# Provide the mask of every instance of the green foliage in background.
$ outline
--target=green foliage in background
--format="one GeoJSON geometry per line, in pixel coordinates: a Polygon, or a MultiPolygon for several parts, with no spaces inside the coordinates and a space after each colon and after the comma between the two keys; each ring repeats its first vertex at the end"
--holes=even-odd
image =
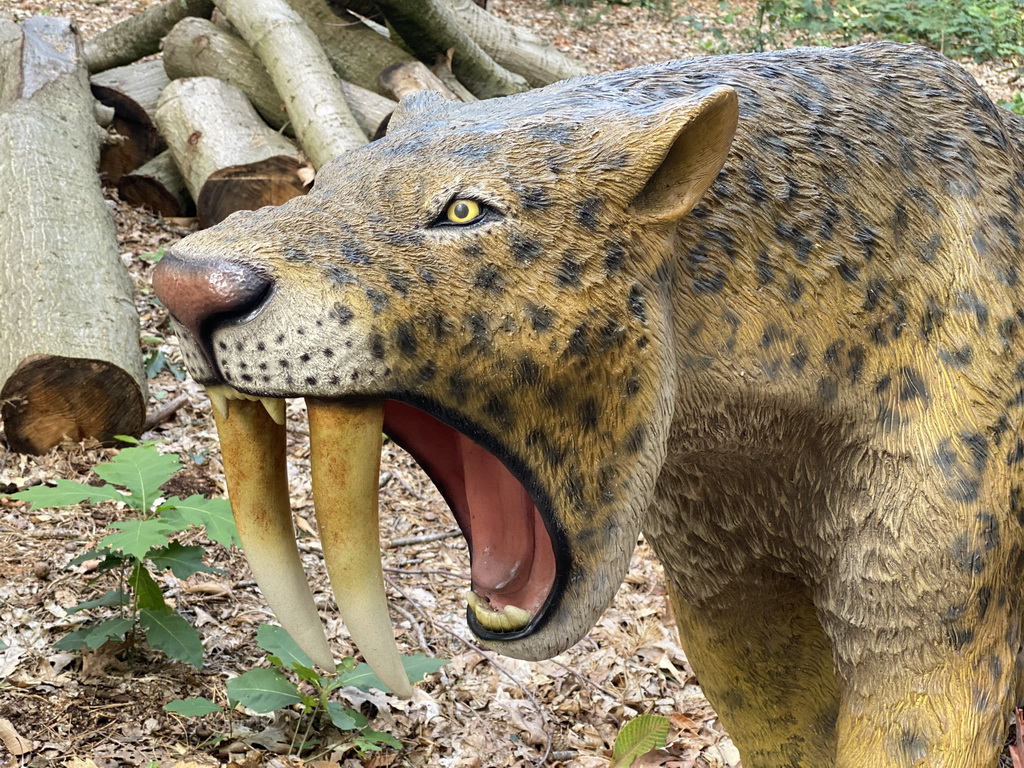
{"type": "Polygon", "coordinates": [[[160,490],[182,466],[176,455],[160,453],[152,442],[140,442],[127,436],[120,439],[133,445],[120,451],[113,460],[96,465],[93,472],[106,482],[98,487],[58,478],[54,486],[38,486],[13,494],[12,498],[31,502],[34,507],[58,507],[106,501],[120,502],[133,513],[131,517],[108,524],[109,533],[99,540],[97,547],[72,560],[72,566],[94,558],[100,560],[98,571],[115,575],[117,586],[95,600],[83,602],[68,610],[68,615],[96,608],[117,608],[118,616],[76,630],[54,644],[62,650],[96,649],[109,641],[129,641],[144,635],[149,644],[171,657],[198,667],[202,666],[203,648],[196,630],[167,604],[154,574],[168,569],[180,580],[199,572],[218,572],[203,563],[204,547],[183,545],[174,535],[192,528],[204,527],[209,538],[225,546],[240,545],[228,501],[194,495],[184,499],[173,497],[161,501],[160,490]]]}
{"type": "Polygon", "coordinates": [[[950,56],[967,56],[979,61],[1024,56],[1024,3],[1018,0],[880,0],[759,0],[755,27],[745,31],[755,49],[780,46],[779,33],[797,33],[797,42],[803,44],[820,44],[838,40],[847,43],[872,38],[921,43],[950,56]]]}
{"type": "MultiPolygon", "coordinates": [[[[348,734],[348,744],[362,756],[388,747],[400,749],[402,744],[391,735],[372,729],[366,716],[331,699],[331,695],[343,687],[350,686],[366,691],[372,688],[388,690],[366,664],[356,664],[350,657],[337,665],[334,675],[322,675],[316,671],[312,661],[299,647],[283,628],[264,624],[257,632],[257,642],[267,653],[272,667],[251,670],[227,682],[227,696],[231,709],[238,703],[258,713],[264,714],[299,705],[304,721],[296,731],[297,743],[292,746],[297,754],[319,744],[319,740],[310,736],[329,724],[348,734]]],[[[444,666],[448,662],[419,654],[403,657],[402,662],[411,681],[415,683],[444,666]]],[[[163,709],[187,716],[199,716],[223,711],[217,704],[203,697],[171,701],[163,709]]]]}

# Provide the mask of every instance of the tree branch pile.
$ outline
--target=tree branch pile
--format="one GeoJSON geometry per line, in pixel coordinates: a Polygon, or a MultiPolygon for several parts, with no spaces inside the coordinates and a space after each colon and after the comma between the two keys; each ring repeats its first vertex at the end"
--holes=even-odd
{"type": "Polygon", "coordinates": [[[44,452],[64,438],[109,440],[116,434],[139,434],[145,421],[145,387],[130,280],[118,255],[113,223],[99,185],[116,186],[123,199],[166,216],[198,216],[200,226],[212,225],[236,210],[279,204],[308,190],[317,169],[332,158],[381,136],[398,99],[413,89],[432,88],[453,99],[472,100],[512,94],[581,73],[583,68],[531,33],[506,22],[467,0],[226,0],[166,0],[80,44],[70,21],[37,16],[18,25],[0,19],[0,386],[0,408],[8,447],[19,452],[44,452]]]}

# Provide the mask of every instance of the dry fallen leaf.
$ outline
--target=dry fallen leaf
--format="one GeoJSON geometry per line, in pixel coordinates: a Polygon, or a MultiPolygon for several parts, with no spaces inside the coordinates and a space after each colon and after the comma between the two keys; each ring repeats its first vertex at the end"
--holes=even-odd
{"type": "Polygon", "coordinates": [[[20,736],[10,721],[6,719],[0,719],[0,740],[11,754],[16,757],[21,756],[33,750],[32,742],[20,736]]]}

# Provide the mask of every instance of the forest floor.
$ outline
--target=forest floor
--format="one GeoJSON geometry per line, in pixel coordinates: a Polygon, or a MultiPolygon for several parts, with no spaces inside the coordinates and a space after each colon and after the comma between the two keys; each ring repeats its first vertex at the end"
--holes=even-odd
{"type": "MultiPolygon", "coordinates": [[[[110,645],[81,653],[54,650],[51,644],[90,618],[67,610],[114,587],[112,576],[95,573],[95,563],[67,564],[94,544],[121,512],[112,503],[40,510],[0,497],[0,640],[9,647],[0,653],[0,766],[95,768],[190,765],[441,766],[476,768],[537,765],[588,768],[606,766],[615,737],[625,722],[642,713],[659,713],[672,718],[668,745],[636,765],[684,768],[736,768],[739,755],[703,697],[678,643],[659,565],[642,540],[615,602],[583,641],[549,662],[527,663],[486,653],[474,644],[466,626],[463,592],[468,585],[468,552],[454,525],[442,498],[407,454],[387,443],[382,462],[381,509],[385,571],[399,646],[405,652],[423,652],[451,661],[419,686],[412,701],[346,689],[349,704],[372,716],[373,727],[399,738],[403,748],[363,758],[343,732],[325,730],[320,747],[294,756],[295,712],[261,716],[245,712],[185,719],[162,710],[171,699],[202,695],[224,705],[226,680],[267,662],[255,641],[256,627],[272,619],[239,551],[208,545],[210,563],[223,571],[179,581],[168,572],[160,580],[168,599],[199,628],[207,652],[201,671],[145,647],[110,645]]],[[[726,50],[745,50],[746,32],[753,24],[753,2],[730,3],[734,16],[728,20],[716,0],[693,0],[667,10],[597,3],[589,7],[558,7],[541,0],[507,0],[491,7],[520,25],[529,26],[595,71],[726,50]]],[[[167,495],[224,494],[223,474],[208,401],[200,388],[165,367],[150,380],[150,411],[187,393],[189,402],[142,437],[181,457],[184,467],[165,489],[167,495]]],[[[193,221],[159,219],[110,197],[124,260],[135,278],[145,353],[180,360],[166,313],[152,298],[149,255],[171,245],[194,228],[193,221]]],[[[312,514],[308,441],[301,401],[289,404],[291,495],[302,555],[337,656],[355,654],[331,603],[312,514]]],[[[37,458],[10,453],[0,442],[0,495],[56,478],[95,481],[91,468],[115,452],[87,444],[65,445],[37,458]]],[[[142,0],[4,1],[15,20],[37,13],[71,16],[86,38],[150,3],[142,0]]],[[[1013,71],[1002,66],[966,64],[996,99],[1009,99],[1013,71]]]]}

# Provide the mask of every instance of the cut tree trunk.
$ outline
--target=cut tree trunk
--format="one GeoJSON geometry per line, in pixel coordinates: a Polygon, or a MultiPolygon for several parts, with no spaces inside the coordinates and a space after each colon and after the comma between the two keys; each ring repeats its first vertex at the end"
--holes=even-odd
{"type": "Polygon", "coordinates": [[[451,51],[451,67],[456,77],[477,97],[483,99],[523,92],[529,89],[529,84],[524,78],[500,66],[480,47],[460,25],[456,15],[440,0],[377,0],[389,22],[420,60],[430,62],[451,51]]]}
{"type": "MultiPolygon", "coordinates": [[[[390,67],[381,73],[380,80],[385,89],[392,94],[398,101],[417,90],[430,90],[438,92],[447,99],[454,101],[464,100],[426,66],[422,62],[414,61],[401,63],[390,67]]],[[[470,101],[475,98],[470,95],[470,101]]]]}
{"type": "MultiPolygon", "coordinates": [[[[187,18],[179,22],[163,40],[163,64],[168,76],[172,78],[207,76],[221,79],[234,85],[243,91],[267,123],[292,135],[284,104],[266,68],[244,41],[208,20],[196,18],[187,18]]],[[[342,92],[358,124],[365,134],[373,136],[383,121],[397,105],[391,100],[355,85],[341,81],[342,92]]]]}
{"type": "Polygon", "coordinates": [[[277,205],[305,192],[312,175],[295,145],[265,124],[242,92],[234,86],[214,78],[199,77],[174,80],[164,91],[157,112],[157,122],[196,205],[200,226],[206,227],[218,222],[234,211],[253,209],[267,205],[277,205]]]}
{"type": "Polygon", "coordinates": [[[175,162],[170,150],[166,150],[139,168],[122,176],[117,185],[119,195],[124,202],[137,207],[144,207],[161,216],[170,218],[191,216],[195,214],[195,207],[184,180],[175,162]]]}
{"type": "Polygon", "coordinates": [[[213,7],[212,0],[166,0],[103,31],[85,43],[83,55],[89,71],[93,73],[135,62],[145,56],[157,53],[162,39],[178,21],[187,16],[210,17],[213,7]]]}
{"type": "Polygon", "coordinates": [[[386,37],[371,29],[351,14],[335,15],[323,0],[289,0],[289,4],[300,14],[317,37],[337,74],[345,81],[386,96],[378,81],[379,74],[388,67],[401,62],[412,61],[414,57],[386,37]]]}
{"type": "Polygon", "coordinates": [[[43,453],[65,438],[110,441],[118,434],[140,435],[145,419],[146,387],[139,344],[139,323],[133,301],[131,280],[120,258],[114,222],[103,197],[96,169],[104,133],[96,124],[87,72],[78,55],[78,41],[69,20],[37,16],[17,25],[0,19],[0,179],[0,407],[8,446],[18,452],[43,453]]]}
{"type": "Polygon", "coordinates": [[[114,109],[114,117],[107,130],[113,134],[101,151],[100,172],[107,184],[116,186],[122,175],[138,168],[164,150],[166,146],[155,125],[155,112],[160,94],[169,81],[159,60],[152,60],[106,70],[91,77],[92,94],[103,104],[114,109]]]}
{"type": "Polygon", "coordinates": [[[514,25],[487,11],[472,0],[446,0],[447,4],[470,37],[496,62],[503,67],[522,76],[534,87],[540,87],[557,81],[584,74],[586,70],[578,63],[569,58],[531,31],[514,25]]]}
{"type": "Polygon", "coordinates": [[[299,143],[316,169],[336,156],[367,143],[367,138],[356,121],[346,101],[338,78],[317,38],[299,14],[283,0],[260,0],[259,4],[247,0],[216,0],[217,7],[222,10],[263,63],[285,105],[299,143]]]}

